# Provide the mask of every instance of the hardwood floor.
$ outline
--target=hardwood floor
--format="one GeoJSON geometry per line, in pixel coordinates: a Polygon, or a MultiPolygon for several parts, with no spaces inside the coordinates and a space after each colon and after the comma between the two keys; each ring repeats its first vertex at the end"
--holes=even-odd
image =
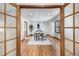
{"type": "Polygon", "coordinates": [[[50,37],[48,37],[52,44],[55,50],[56,56],[60,56],[60,40],[57,39],[53,37],[48,36],[50,37]]]}
{"type": "Polygon", "coordinates": [[[51,56],[55,55],[55,52],[53,47],[51,46],[53,45],[34,45],[30,46],[27,47],[29,47],[28,50],[28,55],[33,56],[51,56]]]}
{"type": "Polygon", "coordinates": [[[56,56],[56,50],[53,45],[27,45],[26,42],[28,41],[24,41],[22,42],[21,51],[21,55],[24,56],[56,56]]]}

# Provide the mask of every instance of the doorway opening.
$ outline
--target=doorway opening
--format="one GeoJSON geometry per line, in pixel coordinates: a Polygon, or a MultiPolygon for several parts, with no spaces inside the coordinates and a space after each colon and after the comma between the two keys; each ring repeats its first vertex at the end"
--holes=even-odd
{"type": "MultiPolygon", "coordinates": [[[[60,25],[61,21],[60,18],[61,20],[60,16],[61,18],[60,13],[60,8],[52,8],[48,9],[47,7],[46,9],[44,8],[39,9],[41,8],[30,8],[32,9],[28,8],[21,8],[21,18],[22,22],[26,21],[27,23],[27,30],[26,28],[27,32],[27,37],[22,37],[21,40],[22,40],[21,43],[22,43],[21,48],[21,55],[30,56],[60,56],[61,54],[60,50],[61,52],[61,45],[60,47],[61,43],[60,45],[61,39],[61,32],[60,34],[61,30],[60,32],[61,28],[60,25]],[[26,41],[23,40],[24,38],[25,40],[26,41]]],[[[23,28],[20,30],[22,31],[23,28]]],[[[23,27],[25,26],[21,26],[23,27]]]]}

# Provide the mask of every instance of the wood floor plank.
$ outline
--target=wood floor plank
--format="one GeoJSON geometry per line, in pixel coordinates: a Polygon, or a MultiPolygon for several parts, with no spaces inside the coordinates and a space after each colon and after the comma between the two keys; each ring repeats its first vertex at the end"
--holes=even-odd
{"type": "Polygon", "coordinates": [[[27,45],[25,41],[24,41],[21,48],[21,55],[24,56],[55,56],[56,53],[54,52],[56,52],[52,45],[27,45]]]}
{"type": "Polygon", "coordinates": [[[30,45],[30,47],[29,45],[27,49],[24,48],[23,50],[24,50],[22,53],[22,55],[27,56],[54,56],[55,54],[54,47],[53,49],[52,45],[30,45]]]}

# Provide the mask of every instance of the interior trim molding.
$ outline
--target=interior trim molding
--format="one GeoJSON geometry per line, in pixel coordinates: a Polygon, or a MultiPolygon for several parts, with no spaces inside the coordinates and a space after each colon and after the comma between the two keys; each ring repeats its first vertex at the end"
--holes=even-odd
{"type": "Polygon", "coordinates": [[[34,8],[32,9],[39,8],[39,9],[42,8],[46,9],[49,8],[59,8],[63,5],[19,5],[21,9],[22,8],[34,8]]]}
{"type": "Polygon", "coordinates": [[[17,49],[15,48],[10,51],[5,54],[7,55],[17,49]]]}
{"type": "Polygon", "coordinates": [[[66,51],[73,55],[73,53],[69,50],[65,48],[65,52],[66,51]]]}
{"type": "Polygon", "coordinates": [[[54,38],[60,41],[60,39],[56,37],[49,34],[46,34],[52,38],[54,38]]]}

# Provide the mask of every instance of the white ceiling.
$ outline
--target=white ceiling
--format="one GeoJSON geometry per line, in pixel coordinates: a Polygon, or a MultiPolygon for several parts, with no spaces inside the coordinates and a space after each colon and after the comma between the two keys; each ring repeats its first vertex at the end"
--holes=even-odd
{"type": "Polygon", "coordinates": [[[57,8],[53,9],[22,9],[21,12],[21,16],[28,19],[28,20],[33,21],[38,21],[39,22],[44,21],[48,21],[52,19],[57,15],[59,14],[60,10],[57,8]]]}

